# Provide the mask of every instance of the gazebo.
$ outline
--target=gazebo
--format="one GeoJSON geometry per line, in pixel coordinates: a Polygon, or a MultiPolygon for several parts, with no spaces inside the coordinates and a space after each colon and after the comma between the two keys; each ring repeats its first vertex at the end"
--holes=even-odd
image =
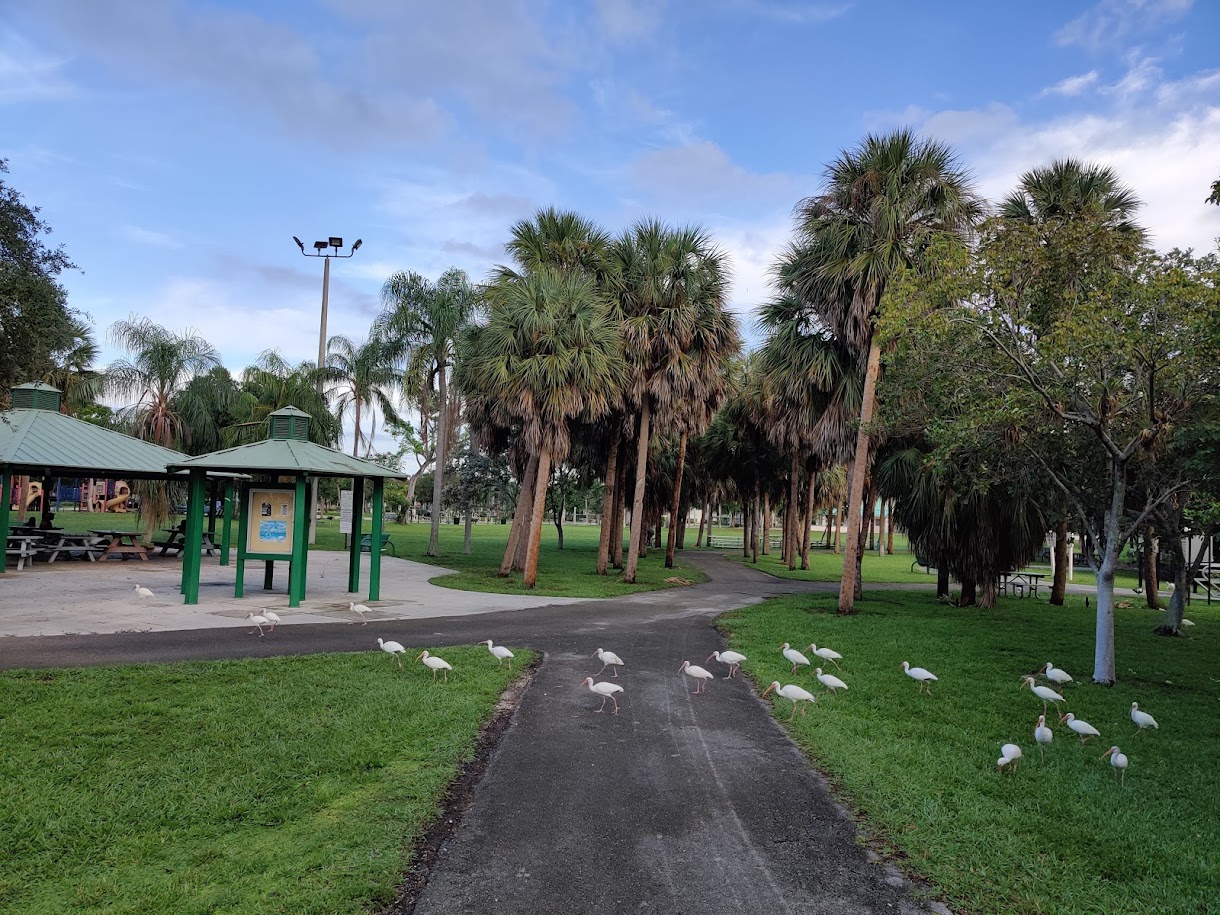
{"type": "MultiPolygon", "coordinates": [[[[20,385],[12,389],[12,408],[0,414],[0,534],[8,535],[13,476],[28,476],[47,481],[52,479],[109,476],[131,479],[171,479],[167,465],[186,459],[187,455],[60,413],[61,392],[51,385],[36,382],[20,385]]],[[[202,497],[200,493],[195,511],[202,513],[202,497]]],[[[6,570],[6,556],[0,562],[0,574],[6,570]]],[[[45,517],[49,500],[44,496],[43,511],[45,517]]]]}
{"type": "Polygon", "coordinates": [[[359,591],[362,512],[365,479],[372,479],[372,526],[370,538],[369,601],[379,600],[385,479],[405,479],[404,474],[308,441],[310,415],[292,406],[270,414],[268,439],[192,458],[181,456],[170,464],[168,470],[188,473],[191,494],[182,584],[185,604],[198,604],[203,494],[205,475],[212,473],[234,473],[263,479],[241,484],[235,597],[243,597],[245,561],[266,561],[269,576],[275,560],[290,561],[288,605],[295,608],[305,596],[308,555],[306,486],[311,477],[351,478],[353,482],[353,510],[349,564],[348,592],[359,591]]]}

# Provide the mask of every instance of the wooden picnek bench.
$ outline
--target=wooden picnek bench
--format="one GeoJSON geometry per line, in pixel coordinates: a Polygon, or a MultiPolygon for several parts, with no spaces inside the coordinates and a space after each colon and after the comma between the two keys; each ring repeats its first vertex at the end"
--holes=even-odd
{"type": "MultiPolygon", "coordinates": [[[[381,552],[385,552],[388,548],[392,555],[396,557],[396,549],[392,541],[390,533],[381,533],[381,552]]],[[[360,547],[360,552],[371,552],[371,534],[363,534],[361,538],[360,547]]]]}
{"type": "Polygon", "coordinates": [[[41,546],[42,537],[37,534],[11,534],[7,536],[6,547],[6,555],[14,555],[18,557],[17,567],[18,571],[23,569],[27,559],[32,562],[34,557],[42,551],[41,546]]]}

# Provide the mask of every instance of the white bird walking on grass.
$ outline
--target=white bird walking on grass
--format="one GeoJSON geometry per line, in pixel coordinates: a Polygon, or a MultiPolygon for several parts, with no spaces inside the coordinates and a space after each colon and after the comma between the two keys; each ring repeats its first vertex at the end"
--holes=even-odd
{"type": "Polygon", "coordinates": [[[133,587],[132,592],[136,594],[139,599],[146,600],[154,596],[153,592],[149,589],[138,584],[133,587]]]}
{"type": "Polygon", "coordinates": [[[739,670],[740,665],[743,661],[749,659],[743,654],[729,650],[724,651],[715,651],[710,655],[705,663],[714,659],[719,662],[729,666],[729,672],[725,679],[732,678],[739,670]]]}
{"type": "Polygon", "coordinates": [[[493,656],[497,658],[498,662],[497,666],[501,667],[502,663],[506,658],[509,662],[509,669],[511,670],[514,655],[510,650],[503,646],[496,646],[490,638],[480,643],[486,645],[493,656]]]}
{"type": "Polygon", "coordinates": [[[938,677],[926,669],[919,667],[912,668],[908,661],[903,661],[901,666],[906,675],[919,683],[922,691],[925,687],[928,695],[931,696],[931,682],[938,681],[938,677]]]}
{"type": "Polygon", "coordinates": [[[270,632],[275,632],[275,627],[282,621],[279,615],[273,611],[264,609],[262,615],[270,622],[271,626],[270,632]]]}
{"type": "Polygon", "coordinates": [[[1053,682],[1060,685],[1064,685],[1073,681],[1073,677],[1064,670],[1054,667],[1052,662],[1048,661],[1044,670],[1045,677],[1053,682]]]}
{"type": "Polygon", "coordinates": [[[1011,743],[1007,743],[1002,746],[1000,759],[997,762],[997,770],[1002,771],[1005,766],[1008,766],[1010,771],[1015,772],[1019,761],[1023,756],[1023,752],[1019,746],[1011,743]]]}
{"type": "Polygon", "coordinates": [[[1132,702],[1130,716],[1132,720],[1137,726],[1141,730],[1151,727],[1159,730],[1159,725],[1155,719],[1147,713],[1139,710],[1137,703],[1132,702]]]}
{"type": "Polygon", "coordinates": [[[1045,715],[1039,717],[1034,733],[1035,739],[1039,746],[1040,756],[1044,758],[1044,752],[1045,748],[1051,746],[1053,739],[1053,730],[1045,725],[1045,715]]]}
{"type": "Polygon", "coordinates": [[[1113,746],[1103,754],[1101,758],[1110,757],[1111,765],[1116,775],[1120,777],[1120,783],[1125,786],[1125,772],[1129,763],[1128,757],[1120,751],[1119,746],[1113,746]]]}
{"type": "Polygon", "coordinates": [[[365,614],[372,612],[371,608],[362,604],[356,604],[353,602],[349,602],[349,611],[356,613],[360,618],[362,625],[367,625],[367,619],[365,618],[365,614]]]}
{"type": "Polygon", "coordinates": [[[835,664],[836,668],[840,666],[837,662],[843,658],[841,654],[826,647],[819,648],[815,643],[811,643],[808,648],[815,656],[831,662],[835,664]]]}
{"type": "Polygon", "coordinates": [[[447,674],[452,668],[449,663],[438,657],[431,655],[429,651],[423,650],[417,658],[417,660],[422,661],[432,672],[434,682],[438,671],[444,673],[444,682],[447,683],[447,674]]]}
{"type": "Polygon", "coordinates": [[[847,690],[848,688],[847,684],[836,676],[828,674],[824,674],[822,668],[817,668],[814,673],[819,682],[832,693],[840,689],[847,690]]]}
{"type": "Polygon", "coordinates": [[[810,662],[803,654],[796,650],[791,648],[789,643],[785,642],[780,647],[783,655],[792,665],[791,673],[796,673],[797,666],[809,666],[810,662]]]}
{"type": "MultiPolygon", "coordinates": [[[[257,628],[260,638],[264,637],[262,626],[266,625],[270,622],[267,617],[249,612],[246,618],[249,621],[257,628]]],[[[255,630],[251,629],[249,634],[253,634],[255,630]]]]}
{"type": "Polygon", "coordinates": [[[406,649],[399,643],[395,641],[385,641],[381,638],[377,638],[377,642],[381,650],[389,654],[398,661],[398,667],[402,669],[401,655],[404,655],[406,649]]]}
{"type": "Polygon", "coordinates": [[[601,675],[608,666],[612,668],[612,676],[618,678],[617,669],[620,666],[624,666],[624,661],[616,654],[599,648],[595,651],[594,656],[603,661],[603,667],[595,676],[601,675]]]}
{"type": "MultiPolygon", "coordinates": [[[[766,689],[762,695],[764,697],[773,690],[780,696],[792,702],[793,706],[789,721],[793,720],[799,703],[811,703],[816,702],[816,696],[801,687],[794,685],[781,686],[779,681],[773,681],[766,689]]],[[[802,716],[806,715],[806,705],[800,705],[802,716]]]]}
{"type": "Polygon", "coordinates": [[[1047,702],[1059,703],[1064,701],[1064,697],[1048,687],[1037,685],[1033,677],[1023,677],[1020,684],[1023,686],[1028,684],[1032,692],[1040,699],[1044,702],[1044,714],[1047,712],[1047,702]]]}
{"type": "Polygon", "coordinates": [[[619,711],[615,694],[623,692],[624,687],[604,681],[596,683],[592,677],[586,677],[579,685],[588,687],[592,692],[603,697],[602,706],[597,710],[598,714],[604,710],[605,701],[609,699],[613,704],[612,714],[617,715],[619,711]]]}
{"type": "Polygon", "coordinates": [[[684,673],[688,676],[696,680],[697,688],[692,694],[697,695],[705,692],[706,682],[715,678],[709,671],[701,667],[693,665],[688,661],[684,661],[682,666],[679,669],[679,673],[684,673]]]}
{"type": "Polygon", "coordinates": [[[1100,736],[1100,732],[1088,722],[1078,719],[1070,712],[1065,715],[1061,716],[1061,723],[1066,723],[1069,729],[1080,736],[1082,745],[1091,737],[1100,736]]]}

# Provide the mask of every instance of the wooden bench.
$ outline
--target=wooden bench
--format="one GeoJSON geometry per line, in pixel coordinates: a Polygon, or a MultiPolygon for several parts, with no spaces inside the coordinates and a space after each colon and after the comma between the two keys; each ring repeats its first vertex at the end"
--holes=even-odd
{"type": "Polygon", "coordinates": [[[708,537],[708,544],[709,548],[717,549],[726,548],[741,548],[742,544],[742,537],[737,537],[713,536],[708,537]]]}
{"type": "Polygon", "coordinates": [[[33,558],[41,552],[41,545],[42,537],[37,534],[24,535],[20,534],[9,534],[6,541],[6,555],[16,555],[18,559],[17,567],[19,571],[23,569],[27,559],[32,562],[33,558]]]}
{"type": "MultiPolygon", "coordinates": [[[[391,538],[391,535],[387,533],[381,533],[381,552],[385,552],[388,548],[392,555],[396,557],[396,550],[391,538]]],[[[371,552],[371,534],[363,534],[361,538],[360,547],[360,552],[371,552]]]]}

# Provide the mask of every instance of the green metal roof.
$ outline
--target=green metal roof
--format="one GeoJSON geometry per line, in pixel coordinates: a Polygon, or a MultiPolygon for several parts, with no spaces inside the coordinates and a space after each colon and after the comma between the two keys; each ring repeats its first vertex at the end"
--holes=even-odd
{"type": "Polygon", "coordinates": [[[14,409],[0,413],[0,465],[13,472],[55,476],[119,475],[132,478],[168,476],[167,465],[186,459],[184,454],[47,409],[14,409]]]}
{"type": "Polygon", "coordinates": [[[245,474],[290,475],[304,472],[315,476],[405,479],[410,475],[388,469],[369,461],[352,457],[341,452],[312,442],[289,439],[270,439],[196,457],[174,460],[170,465],[171,470],[203,469],[209,471],[226,471],[245,474]]]}

